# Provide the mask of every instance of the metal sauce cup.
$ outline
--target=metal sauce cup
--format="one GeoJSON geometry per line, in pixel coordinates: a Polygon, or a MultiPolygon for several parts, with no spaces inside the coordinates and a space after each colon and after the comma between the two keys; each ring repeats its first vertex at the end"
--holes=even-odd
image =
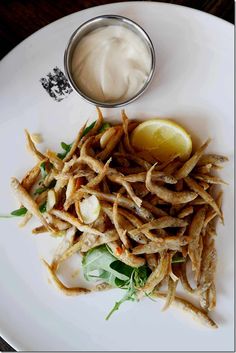
{"type": "Polygon", "coordinates": [[[70,38],[64,54],[64,65],[65,73],[71,85],[76,92],[83,98],[88,102],[98,106],[109,108],[113,108],[123,106],[135,100],[140,96],[141,96],[148,86],[154,74],[155,68],[155,53],[153,45],[148,35],[138,24],[131,20],[125,17],[116,15],[103,15],[91,19],[87,21],[77,28],[70,38]],[[85,35],[94,30],[98,28],[104,27],[111,25],[118,25],[123,26],[132,31],[142,40],[148,49],[150,53],[151,59],[151,67],[150,72],[144,84],[140,90],[132,97],[124,101],[111,102],[98,101],[88,96],[83,92],[80,89],[76,83],[73,78],[72,71],[72,58],[76,47],[78,43],[85,35]]]}

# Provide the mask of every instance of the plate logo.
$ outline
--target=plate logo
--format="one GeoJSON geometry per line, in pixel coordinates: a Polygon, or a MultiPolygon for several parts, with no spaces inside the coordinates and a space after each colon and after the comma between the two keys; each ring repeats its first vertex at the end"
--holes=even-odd
{"type": "Polygon", "coordinates": [[[52,71],[47,74],[46,77],[41,77],[40,82],[51,98],[58,102],[62,101],[65,98],[72,92],[72,89],[64,73],[57,67],[54,67],[52,71]]]}

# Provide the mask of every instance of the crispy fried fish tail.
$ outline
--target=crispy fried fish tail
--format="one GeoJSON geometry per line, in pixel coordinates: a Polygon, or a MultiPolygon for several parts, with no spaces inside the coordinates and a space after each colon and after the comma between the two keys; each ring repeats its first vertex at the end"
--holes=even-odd
{"type": "Polygon", "coordinates": [[[53,283],[56,287],[58,289],[64,294],[68,296],[75,296],[83,294],[86,294],[90,292],[90,290],[85,288],[79,287],[69,288],[62,283],[57,276],[50,266],[46,261],[42,259],[42,261],[44,265],[46,268],[51,280],[53,281],[53,283]]]}
{"type": "MultiPolygon", "coordinates": [[[[215,329],[219,327],[217,325],[203,310],[199,309],[185,299],[175,296],[174,301],[173,299],[172,305],[176,306],[178,308],[190,314],[191,314],[192,318],[196,320],[200,323],[209,328],[215,329]]],[[[167,293],[163,293],[155,291],[151,294],[152,297],[157,298],[165,299],[167,295],[167,293]]]]}

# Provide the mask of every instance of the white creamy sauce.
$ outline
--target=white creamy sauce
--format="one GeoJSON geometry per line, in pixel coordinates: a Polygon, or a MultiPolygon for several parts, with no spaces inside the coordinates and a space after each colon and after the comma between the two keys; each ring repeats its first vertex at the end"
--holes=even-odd
{"type": "Polygon", "coordinates": [[[148,77],[151,69],[151,55],[150,51],[142,40],[134,32],[124,27],[115,25],[111,25],[94,30],[82,38],[77,45],[73,54],[72,61],[72,72],[73,78],[78,87],[81,91],[92,99],[104,102],[119,102],[124,101],[134,96],[142,88],[148,77]]]}

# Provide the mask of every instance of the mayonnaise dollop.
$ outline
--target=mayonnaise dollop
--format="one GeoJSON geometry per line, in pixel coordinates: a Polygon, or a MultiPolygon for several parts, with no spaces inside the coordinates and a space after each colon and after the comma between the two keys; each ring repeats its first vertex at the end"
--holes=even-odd
{"type": "Polygon", "coordinates": [[[150,73],[151,67],[151,53],[140,37],[132,31],[122,26],[110,25],[92,31],[83,37],[78,43],[74,51],[72,59],[72,76],[79,89],[86,95],[95,100],[103,102],[119,102],[128,100],[136,94],[142,88],[150,73]]]}

